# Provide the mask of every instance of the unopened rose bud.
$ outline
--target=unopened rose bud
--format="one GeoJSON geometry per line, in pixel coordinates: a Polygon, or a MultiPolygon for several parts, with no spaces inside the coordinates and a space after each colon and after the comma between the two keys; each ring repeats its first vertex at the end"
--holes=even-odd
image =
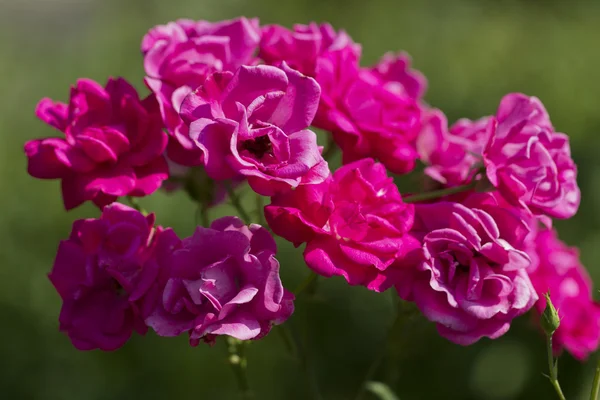
{"type": "Polygon", "coordinates": [[[556,309],[553,305],[550,298],[550,293],[545,293],[546,301],[546,307],[541,317],[541,325],[545,333],[550,336],[557,330],[560,324],[560,318],[556,309]]]}

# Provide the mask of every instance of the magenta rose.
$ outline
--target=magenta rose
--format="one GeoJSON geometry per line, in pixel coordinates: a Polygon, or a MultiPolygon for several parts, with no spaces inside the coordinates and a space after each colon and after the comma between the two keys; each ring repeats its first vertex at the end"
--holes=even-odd
{"type": "Polygon", "coordinates": [[[419,243],[406,234],[413,225],[413,206],[404,203],[392,179],[388,177],[384,166],[368,158],[341,167],[323,184],[299,186],[296,190],[273,197],[272,203],[265,208],[265,216],[273,231],[298,246],[302,243],[307,243],[304,253],[305,262],[315,272],[326,277],[343,276],[349,284],[366,286],[370,290],[383,291],[392,286],[398,271],[393,263],[419,243]]]}
{"type": "Polygon", "coordinates": [[[213,222],[210,228],[198,227],[194,234],[173,247],[173,254],[163,264],[164,291],[153,311],[145,320],[160,336],[176,336],[189,331],[191,345],[197,345],[200,339],[213,344],[217,335],[228,335],[241,340],[259,339],[269,332],[273,324],[283,323],[294,311],[293,294],[283,288],[279,275],[279,264],[275,257],[276,244],[269,232],[258,224],[247,226],[236,217],[223,217],[213,222]]]}
{"type": "Polygon", "coordinates": [[[571,157],[568,135],[557,133],[552,126],[548,114],[539,99],[516,93],[505,96],[502,100],[496,115],[497,123],[496,130],[483,152],[483,158],[488,179],[502,194],[505,198],[538,215],[560,218],[568,218],[576,214],[580,201],[580,192],[576,181],[577,169],[571,157]]]}
{"type": "Polygon", "coordinates": [[[168,154],[171,159],[177,163],[190,166],[202,164],[202,153],[189,138],[187,127],[180,119],[179,114],[181,104],[186,95],[203,83],[205,79],[210,73],[220,71],[235,71],[240,65],[255,63],[254,54],[260,40],[260,32],[257,19],[242,18],[214,23],[203,21],[180,20],[152,28],[143,39],[141,48],[144,55],[144,66],[147,76],[145,81],[148,87],[156,94],[164,123],[170,135],[168,154]]]}
{"type": "Polygon", "coordinates": [[[154,253],[157,247],[158,237],[164,233],[160,227],[154,228],[154,215],[144,216],[137,211],[118,203],[105,207],[100,219],[87,219],[75,221],[70,237],[60,243],[54,265],[49,277],[63,301],[60,317],[60,330],[67,334],[76,348],[80,350],[100,349],[109,351],[121,347],[130,337],[133,331],[144,334],[147,328],[144,322],[145,314],[150,311],[145,305],[145,296],[151,291],[159,272],[154,253]]]}
{"type": "Polygon", "coordinates": [[[539,231],[536,235],[534,241],[535,245],[534,254],[539,260],[538,266],[529,269],[530,278],[540,298],[535,306],[539,314],[543,312],[546,305],[546,301],[543,295],[549,292],[553,304],[558,311],[560,318],[560,326],[553,336],[554,351],[558,353],[564,348],[581,361],[597,350],[600,344],[600,304],[593,300],[591,279],[580,261],[577,249],[569,247],[558,238],[556,232],[552,229],[539,231]]]}
{"type": "Polygon", "coordinates": [[[417,150],[421,159],[426,165],[425,174],[440,183],[449,186],[454,186],[469,183],[483,166],[483,162],[481,154],[494,130],[495,126],[495,121],[493,117],[485,117],[475,121],[460,119],[448,130],[446,117],[440,110],[431,110],[424,119],[423,126],[417,140],[417,150]]]}
{"type": "Polygon", "coordinates": [[[360,54],[360,45],[354,43],[347,33],[342,30],[338,32],[328,23],[318,24],[313,22],[308,25],[295,24],[292,31],[279,25],[267,25],[263,27],[259,53],[258,57],[264,60],[266,64],[277,65],[284,61],[291,67],[306,75],[314,77],[317,60],[320,56],[327,52],[349,47],[360,54]]]}
{"type": "Polygon", "coordinates": [[[490,194],[478,194],[465,200],[464,204],[449,202],[415,205],[415,220],[411,233],[422,240],[422,247],[406,257],[409,266],[404,270],[406,275],[399,279],[396,287],[402,299],[414,301],[425,317],[436,323],[439,334],[457,344],[470,345],[483,337],[496,338],[502,335],[509,329],[512,319],[524,313],[532,307],[538,298],[526,271],[530,261],[526,253],[519,249],[528,230],[517,214],[499,206],[490,194]]]}
{"type": "Polygon", "coordinates": [[[281,68],[270,66],[243,66],[234,73],[216,73],[207,78],[204,84],[186,98],[182,106],[182,117],[189,125],[190,137],[204,153],[204,164],[208,176],[216,180],[230,179],[240,175],[246,176],[250,185],[257,193],[267,196],[306,184],[316,184],[324,181],[329,174],[327,162],[322,158],[315,133],[307,129],[313,119],[318,105],[320,90],[314,79],[305,76],[290,68],[284,63],[281,68]]]}
{"type": "Polygon", "coordinates": [[[89,200],[101,207],[114,201],[120,196],[146,196],[157,190],[168,176],[168,168],[163,153],[167,144],[167,136],[163,131],[154,95],[140,101],[135,89],[122,78],[109,80],[105,88],[93,81],[81,78],[71,90],[69,103],[54,102],[49,99],[42,99],[35,110],[38,118],[64,133],[64,137],[38,139],[27,142],[24,147],[28,162],[28,173],[34,177],[42,179],[61,179],[64,205],[67,210],[74,208],[89,200]]]}
{"type": "Polygon", "coordinates": [[[427,81],[424,75],[420,72],[411,68],[412,59],[407,53],[403,52],[396,54],[390,52],[385,54],[380,60],[378,64],[368,70],[387,90],[418,100],[421,100],[427,89],[427,81]]]}
{"type": "Polygon", "coordinates": [[[343,153],[343,162],[348,163],[366,157],[375,158],[385,165],[391,172],[401,174],[412,170],[418,157],[415,144],[420,128],[422,110],[418,100],[408,95],[421,93],[411,86],[405,88],[402,83],[407,81],[408,70],[400,70],[399,66],[408,64],[399,59],[394,61],[388,56],[377,67],[370,69],[360,69],[358,61],[360,55],[349,46],[339,50],[328,52],[318,59],[315,76],[322,89],[321,99],[314,126],[330,131],[343,153]]]}

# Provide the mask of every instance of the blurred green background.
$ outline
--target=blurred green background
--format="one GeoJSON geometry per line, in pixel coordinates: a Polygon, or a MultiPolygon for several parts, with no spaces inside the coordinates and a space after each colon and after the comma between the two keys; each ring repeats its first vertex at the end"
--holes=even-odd
{"type": "MultiPolygon", "coordinates": [[[[600,282],[600,184],[600,49],[600,1],[435,0],[419,1],[381,0],[0,0],[0,138],[2,194],[0,198],[0,393],[2,399],[236,399],[236,389],[224,346],[189,348],[186,338],[134,337],[123,349],[110,353],[76,351],[58,330],[59,299],[47,278],[59,239],[67,236],[73,219],[98,215],[98,211],[87,205],[67,214],[62,208],[58,182],[35,180],[26,175],[22,145],[26,140],[54,133],[34,117],[34,107],[42,96],[67,100],[69,85],[81,76],[103,81],[110,75],[123,75],[142,89],[143,69],[138,49],[141,38],[151,26],[181,17],[215,20],[243,15],[260,17],[261,22],[285,24],[327,21],[346,30],[364,46],[364,64],[370,64],[386,51],[404,49],[413,56],[415,66],[429,77],[428,102],[446,112],[451,122],[460,117],[477,117],[493,113],[502,95],[516,90],[542,98],[557,129],[571,134],[573,155],[580,168],[579,181],[584,196],[578,216],[558,224],[562,239],[581,248],[581,257],[596,282],[600,282]]],[[[555,395],[542,373],[546,371],[544,344],[526,316],[515,322],[510,332],[497,341],[484,340],[466,349],[439,338],[432,325],[417,317],[394,338],[395,361],[386,361],[375,377],[390,384],[400,399],[551,399],[555,395]]],[[[323,399],[351,399],[367,369],[381,347],[392,316],[391,297],[349,287],[340,279],[321,280],[315,298],[297,301],[297,312],[289,322],[305,336],[323,399]]],[[[249,375],[258,399],[309,399],[309,385],[297,360],[287,355],[282,340],[275,332],[249,348],[249,375]]],[[[194,205],[181,193],[173,195],[158,193],[142,203],[157,214],[160,224],[173,226],[183,236],[194,229],[194,205]]],[[[582,365],[564,354],[559,365],[560,379],[568,399],[588,399],[595,357],[582,365]]],[[[299,251],[281,242],[282,277],[286,286],[293,288],[307,275],[299,251]]],[[[231,212],[226,205],[215,211],[214,216],[231,212]]]]}

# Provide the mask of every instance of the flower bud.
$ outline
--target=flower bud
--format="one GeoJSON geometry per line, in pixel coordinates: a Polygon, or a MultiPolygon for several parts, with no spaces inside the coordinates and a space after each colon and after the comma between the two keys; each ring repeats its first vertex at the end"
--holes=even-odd
{"type": "Polygon", "coordinates": [[[541,325],[546,335],[551,336],[558,328],[560,324],[560,318],[556,309],[551,301],[549,292],[545,294],[546,300],[546,307],[541,317],[541,325]]]}

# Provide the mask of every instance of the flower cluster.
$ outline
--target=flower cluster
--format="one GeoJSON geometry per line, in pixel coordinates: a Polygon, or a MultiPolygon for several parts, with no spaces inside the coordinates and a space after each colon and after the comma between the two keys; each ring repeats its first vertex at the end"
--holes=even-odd
{"type": "Polygon", "coordinates": [[[150,326],[161,336],[174,336],[189,332],[191,344],[196,345],[200,339],[212,343],[217,335],[227,335],[243,340],[256,339],[267,334],[272,325],[285,321],[293,311],[293,295],[282,286],[279,276],[279,262],[275,259],[276,247],[275,242],[266,229],[254,224],[247,226],[236,217],[226,217],[213,221],[210,228],[198,227],[193,236],[182,240],[170,229],[154,226],[154,213],[147,216],[132,208],[116,203],[105,207],[100,218],[75,221],[69,239],[62,241],[49,277],[64,302],[60,315],[60,329],[69,335],[75,347],[82,350],[94,349],[113,350],[123,345],[134,331],[144,334],[150,326]]]}
{"type": "Polygon", "coordinates": [[[429,176],[443,184],[452,186],[473,180],[478,169],[483,169],[485,178],[508,201],[549,223],[552,217],[562,219],[572,217],[578,210],[580,199],[580,192],[576,182],[577,168],[571,157],[568,136],[562,133],[555,132],[547,112],[539,99],[513,92],[502,99],[496,114],[476,121],[461,119],[448,130],[446,120],[442,113],[431,112],[426,124],[425,136],[420,138],[421,155],[428,165],[426,172],[429,176]]]}
{"type": "Polygon", "coordinates": [[[575,252],[557,239],[551,220],[570,218],[578,211],[580,195],[567,135],[556,132],[540,99],[515,92],[504,96],[495,114],[475,120],[461,119],[449,127],[444,113],[423,101],[427,83],[422,73],[413,69],[407,53],[386,53],[375,66],[360,66],[361,46],[328,24],[295,25],[292,30],[276,25],[261,26],[258,20],[242,18],[219,22],[180,20],[152,28],[141,42],[146,85],[152,93],[142,101],[134,88],[123,79],[110,79],[105,87],[83,78],[72,88],[68,105],[43,99],[36,110],[40,119],[62,132],[65,137],[34,140],[25,145],[30,175],[41,179],[61,179],[65,208],[70,209],[90,200],[102,210],[101,218],[75,221],[70,238],[61,243],[50,278],[64,302],[59,323],[78,349],[116,349],[135,332],[144,333],[149,326],[160,336],[190,335],[190,343],[213,342],[219,334],[243,340],[258,339],[292,315],[294,295],[282,287],[274,239],[266,228],[250,222],[250,215],[260,214],[274,233],[297,246],[305,245],[303,258],[310,269],[323,277],[342,276],[347,282],[379,293],[393,287],[401,299],[412,302],[445,338],[462,345],[505,334],[513,319],[532,309],[542,312],[548,291],[562,318],[555,340],[556,351],[565,348],[577,358],[584,358],[600,344],[600,305],[592,301],[591,283],[575,252]],[[118,197],[147,196],[162,186],[168,189],[183,187],[199,204],[206,221],[191,236],[182,240],[172,230],[154,226],[154,216],[116,203],[118,197]],[[270,196],[270,204],[254,213],[245,211],[232,184],[246,184],[259,196],[270,196]],[[418,160],[425,164],[423,191],[401,194],[395,180],[413,171],[418,160]],[[240,216],[208,221],[207,208],[222,200],[225,186],[240,216]],[[332,171],[326,157],[337,147],[342,151],[342,166],[332,171]],[[329,148],[320,147],[311,125],[329,132],[329,148]]]}

